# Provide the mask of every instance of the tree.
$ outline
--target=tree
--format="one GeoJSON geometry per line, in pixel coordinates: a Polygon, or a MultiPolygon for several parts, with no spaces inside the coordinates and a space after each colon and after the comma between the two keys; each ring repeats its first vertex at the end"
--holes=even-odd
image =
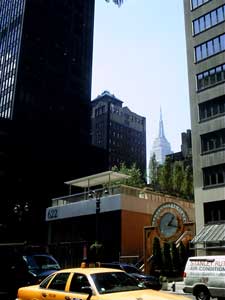
{"type": "Polygon", "coordinates": [[[170,244],[166,242],[165,241],[163,248],[163,266],[164,272],[165,274],[163,275],[167,275],[171,274],[172,270],[172,266],[171,251],[170,244]]]}
{"type": "Polygon", "coordinates": [[[170,157],[166,157],[166,159],[161,169],[160,168],[159,179],[159,183],[162,191],[166,192],[171,193],[173,189],[172,186],[172,162],[170,157]]]}
{"type": "Polygon", "coordinates": [[[173,243],[171,244],[172,252],[172,263],[173,269],[176,273],[180,273],[181,264],[180,261],[179,251],[175,243],[173,243]]]}
{"type": "Polygon", "coordinates": [[[154,265],[154,269],[157,270],[161,270],[162,268],[162,264],[163,264],[161,248],[159,238],[157,237],[155,237],[153,241],[153,249],[154,265]]]}
{"type": "Polygon", "coordinates": [[[154,190],[158,189],[159,181],[158,177],[159,173],[158,171],[159,167],[159,165],[156,159],[156,156],[154,152],[150,159],[149,166],[149,178],[150,184],[154,190]]]}
{"type": "Polygon", "coordinates": [[[137,168],[136,163],[133,163],[131,167],[129,168],[124,164],[126,163],[122,163],[120,166],[120,167],[115,166],[112,168],[112,172],[113,171],[128,175],[130,176],[130,178],[118,181],[117,184],[124,184],[135,187],[141,187],[145,186],[145,183],[142,177],[142,176],[141,172],[139,168],[137,168]]]}
{"type": "Polygon", "coordinates": [[[194,194],[193,189],[193,171],[190,165],[187,165],[185,169],[183,181],[181,189],[182,192],[187,199],[192,199],[194,194]]]}
{"type": "Polygon", "coordinates": [[[185,267],[186,262],[188,257],[187,252],[187,250],[182,241],[181,240],[179,247],[179,254],[180,258],[181,270],[183,271],[185,267]]]}
{"type": "Polygon", "coordinates": [[[177,195],[181,195],[181,190],[184,177],[184,173],[182,163],[179,161],[175,161],[173,165],[172,178],[173,190],[176,194],[177,195]]]}

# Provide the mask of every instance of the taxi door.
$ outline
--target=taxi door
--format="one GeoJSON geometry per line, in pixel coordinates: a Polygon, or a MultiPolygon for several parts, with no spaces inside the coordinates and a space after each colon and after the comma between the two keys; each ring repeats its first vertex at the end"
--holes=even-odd
{"type": "MultiPolygon", "coordinates": [[[[65,300],[84,300],[88,299],[88,293],[84,291],[84,288],[91,288],[91,285],[86,275],[84,274],[79,273],[75,273],[73,274],[72,274],[68,281],[68,285],[66,289],[67,292],[68,290],[68,294],[65,300]]],[[[99,298],[94,295],[90,298],[93,300],[98,299],[99,298]]]]}

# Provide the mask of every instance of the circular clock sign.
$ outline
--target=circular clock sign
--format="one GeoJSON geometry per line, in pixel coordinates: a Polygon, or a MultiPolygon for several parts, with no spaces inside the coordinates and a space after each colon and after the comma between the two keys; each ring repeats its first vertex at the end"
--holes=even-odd
{"type": "Polygon", "coordinates": [[[165,239],[169,239],[177,237],[178,235],[182,233],[183,229],[183,224],[188,221],[188,218],[186,213],[180,206],[175,203],[165,203],[158,207],[155,212],[152,218],[152,226],[156,227],[160,236],[165,239]]]}

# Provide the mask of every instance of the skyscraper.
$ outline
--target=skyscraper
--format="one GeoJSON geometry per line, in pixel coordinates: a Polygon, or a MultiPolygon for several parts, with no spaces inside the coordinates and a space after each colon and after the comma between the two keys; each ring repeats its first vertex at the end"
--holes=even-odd
{"type": "Polygon", "coordinates": [[[153,144],[151,154],[151,158],[154,153],[156,157],[156,161],[161,164],[163,164],[165,160],[166,155],[170,154],[172,153],[170,144],[166,138],[165,136],[164,129],[163,121],[162,116],[162,112],[160,108],[160,114],[159,127],[159,131],[158,136],[153,142],[153,144]]]}
{"type": "MultiPolygon", "coordinates": [[[[22,207],[25,203],[29,202],[29,212],[33,226],[38,231],[32,237],[43,236],[39,222],[44,220],[45,208],[52,197],[65,193],[64,181],[95,173],[103,170],[104,155],[101,151],[101,159],[95,159],[100,150],[90,146],[90,113],[93,37],[94,13],[95,0],[44,0],[0,0],[0,136],[4,143],[0,145],[5,150],[4,165],[0,164],[0,187],[4,185],[4,194],[0,188],[0,196],[3,201],[3,207],[0,214],[0,224],[10,223],[12,230],[8,237],[17,236],[20,228],[17,223],[17,217],[12,213],[16,203],[22,207]],[[2,129],[4,124],[4,133],[2,129]]],[[[0,161],[2,161],[2,153],[0,148],[0,161]]]]}
{"type": "Polygon", "coordinates": [[[210,251],[213,246],[214,251],[220,252],[225,243],[224,235],[225,225],[219,233],[219,227],[214,225],[225,221],[225,127],[225,33],[225,0],[184,0],[184,6],[187,50],[189,83],[190,105],[191,115],[194,185],[196,212],[196,216],[197,236],[193,242],[196,248],[201,248],[204,253],[210,251]]]}
{"type": "Polygon", "coordinates": [[[146,122],[145,118],[133,112],[127,107],[123,107],[123,102],[107,91],[105,91],[92,101],[92,114],[91,118],[92,122],[92,143],[96,146],[105,149],[108,157],[108,168],[110,169],[114,166],[119,167],[121,163],[125,163],[126,167],[131,167],[134,162],[139,169],[140,169],[144,179],[146,172],[146,122]]]}

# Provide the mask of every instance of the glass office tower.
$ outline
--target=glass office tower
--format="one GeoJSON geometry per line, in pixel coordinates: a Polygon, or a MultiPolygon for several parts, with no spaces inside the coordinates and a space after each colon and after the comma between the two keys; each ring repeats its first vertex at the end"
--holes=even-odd
{"type": "Polygon", "coordinates": [[[19,54],[21,34],[22,24],[24,12],[24,0],[1,0],[0,19],[0,117],[12,119],[13,100],[14,98],[16,79],[15,81],[19,54]]]}

